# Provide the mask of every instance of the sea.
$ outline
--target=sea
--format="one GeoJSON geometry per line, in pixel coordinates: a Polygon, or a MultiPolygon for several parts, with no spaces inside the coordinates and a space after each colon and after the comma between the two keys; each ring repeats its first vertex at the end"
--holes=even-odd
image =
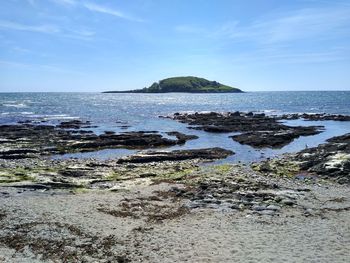
{"type": "MultiPolygon", "coordinates": [[[[288,145],[280,149],[255,149],[249,146],[239,144],[228,137],[234,133],[209,133],[188,128],[188,124],[184,124],[159,116],[168,116],[176,112],[199,112],[206,111],[225,112],[230,111],[263,112],[269,115],[278,115],[286,113],[322,113],[350,115],[350,91],[282,91],[280,92],[257,92],[213,94],[166,93],[162,94],[72,93],[0,93],[0,124],[14,124],[20,121],[30,120],[39,123],[57,124],[61,121],[75,119],[88,120],[98,127],[90,129],[99,134],[109,131],[121,132],[138,131],[158,131],[164,136],[172,138],[164,133],[171,131],[176,131],[199,136],[199,139],[188,141],[186,144],[162,149],[166,151],[178,149],[191,149],[215,147],[220,147],[234,151],[235,154],[220,162],[231,163],[256,161],[290,152],[296,152],[308,147],[313,147],[325,142],[329,138],[350,132],[350,122],[290,120],[285,122],[290,125],[325,125],[325,130],[317,135],[298,138],[288,145]]],[[[50,158],[60,159],[71,158],[88,158],[109,159],[116,158],[134,153],[134,150],[122,149],[107,149],[99,151],[50,156],[50,158]]]]}

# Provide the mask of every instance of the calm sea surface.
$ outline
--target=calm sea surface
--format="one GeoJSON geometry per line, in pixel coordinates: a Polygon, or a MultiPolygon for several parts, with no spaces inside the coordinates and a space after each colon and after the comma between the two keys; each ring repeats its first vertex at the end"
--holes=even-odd
{"type": "MultiPolygon", "coordinates": [[[[322,125],[326,126],[326,131],[318,135],[299,138],[288,145],[279,150],[266,149],[262,150],[255,150],[248,146],[241,145],[228,138],[231,133],[214,134],[188,129],[186,125],[171,120],[159,118],[160,115],[168,115],[176,112],[195,111],[258,111],[270,114],[295,113],[321,113],[344,114],[350,115],[350,91],[326,91],[318,92],[256,92],[237,94],[189,94],[179,93],[157,94],[113,94],[91,93],[0,93],[0,124],[13,123],[22,120],[45,120],[51,123],[56,123],[61,120],[78,118],[91,121],[98,126],[94,131],[100,134],[106,130],[112,130],[118,132],[144,130],[156,130],[162,133],[175,130],[189,134],[199,135],[199,139],[187,142],[184,146],[171,147],[167,149],[201,148],[210,147],[221,147],[233,150],[236,154],[224,161],[234,162],[241,161],[253,161],[287,152],[293,152],[322,143],[328,138],[350,132],[350,122],[343,122],[325,121],[319,122],[289,121],[289,125],[322,125]],[[131,126],[126,129],[119,126],[131,126]]],[[[131,153],[134,151],[119,149],[121,150],[105,150],[91,153],[73,154],[57,157],[62,158],[74,157],[83,158],[88,157],[111,158],[131,153]]]]}

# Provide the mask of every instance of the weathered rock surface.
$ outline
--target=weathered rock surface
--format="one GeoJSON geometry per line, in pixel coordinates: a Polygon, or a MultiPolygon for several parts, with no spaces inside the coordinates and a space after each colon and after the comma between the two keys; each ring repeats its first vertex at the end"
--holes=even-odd
{"type": "Polygon", "coordinates": [[[296,159],[302,163],[300,165],[301,169],[306,170],[317,173],[319,175],[337,179],[340,183],[350,183],[350,133],[340,136],[334,137],[328,140],[326,144],[322,144],[317,147],[306,149],[302,151],[296,155],[296,159]]]}
{"type": "Polygon", "coordinates": [[[84,121],[86,122],[79,120],[72,120],[70,121],[62,122],[56,127],[63,129],[75,129],[86,128],[90,128],[91,126],[91,122],[89,121],[84,121]]]}
{"type": "Polygon", "coordinates": [[[314,135],[320,133],[322,127],[318,126],[310,126],[306,127],[298,126],[288,126],[278,122],[280,118],[268,116],[262,113],[260,114],[237,112],[219,113],[212,112],[208,113],[200,113],[186,114],[175,113],[171,118],[180,122],[191,124],[190,128],[202,130],[209,132],[218,132],[222,133],[235,132],[243,132],[243,134],[231,136],[233,139],[243,144],[247,144],[257,148],[265,147],[278,148],[288,144],[296,138],[304,136],[314,135]]]}
{"type": "Polygon", "coordinates": [[[288,144],[296,138],[303,136],[315,135],[321,132],[315,129],[315,127],[304,127],[300,126],[298,127],[294,127],[289,130],[284,130],[279,132],[271,131],[259,131],[249,132],[237,135],[231,136],[232,139],[242,144],[246,144],[252,146],[256,148],[261,148],[265,147],[278,148],[282,147],[288,144]]]}
{"type": "Polygon", "coordinates": [[[119,163],[145,163],[151,162],[174,161],[184,160],[199,159],[204,159],[209,160],[216,159],[220,159],[228,157],[230,155],[235,154],[232,151],[216,147],[216,148],[197,149],[191,150],[177,150],[169,152],[147,152],[130,156],[128,157],[122,158],[117,161],[119,163]]]}
{"type": "Polygon", "coordinates": [[[316,178],[331,179],[339,183],[350,183],[350,133],[344,135],[331,138],[327,142],[316,147],[305,149],[295,154],[287,154],[280,158],[268,159],[252,165],[255,170],[267,175],[271,176],[293,178],[300,180],[314,181],[316,178]]]}
{"type": "Polygon", "coordinates": [[[174,139],[165,138],[156,131],[125,132],[125,133],[116,134],[109,132],[99,135],[94,134],[92,131],[80,130],[81,126],[89,124],[89,122],[73,121],[68,122],[63,122],[57,126],[49,125],[34,125],[30,124],[12,125],[0,125],[0,158],[5,159],[14,159],[33,158],[42,155],[55,154],[59,154],[75,152],[94,151],[103,149],[120,148],[143,149],[158,147],[171,146],[179,144],[183,144],[190,139],[196,139],[191,135],[187,135],[176,132],[171,133],[178,138],[174,139]]]}
{"type": "Polygon", "coordinates": [[[327,120],[340,121],[350,121],[350,117],[349,115],[333,114],[320,113],[310,114],[306,113],[298,114],[300,113],[296,113],[294,114],[285,114],[281,116],[278,117],[281,119],[288,119],[286,120],[298,119],[302,118],[302,119],[310,121],[323,121],[327,120]]]}
{"type": "Polygon", "coordinates": [[[171,131],[173,132],[167,132],[166,134],[171,136],[175,136],[177,138],[179,142],[178,144],[184,143],[183,144],[187,141],[190,140],[198,139],[198,136],[194,135],[188,135],[175,131],[171,131]]]}

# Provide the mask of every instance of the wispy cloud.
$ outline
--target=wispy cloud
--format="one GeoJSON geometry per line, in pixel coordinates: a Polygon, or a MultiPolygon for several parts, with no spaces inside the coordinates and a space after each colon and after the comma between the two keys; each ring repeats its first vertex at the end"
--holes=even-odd
{"type": "Polygon", "coordinates": [[[9,21],[0,21],[0,28],[13,30],[26,31],[36,32],[45,33],[51,34],[60,33],[61,30],[56,26],[52,25],[34,25],[36,26],[30,25],[26,25],[9,21]]]}
{"type": "Polygon", "coordinates": [[[68,6],[66,5],[72,5],[70,6],[75,5],[78,3],[74,0],[51,0],[51,1],[56,3],[59,4],[64,5],[68,6]]]}
{"type": "Polygon", "coordinates": [[[0,29],[11,30],[24,31],[49,34],[60,36],[63,37],[79,39],[86,40],[91,40],[91,39],[95,34],[95,32],[93,31],[88,30],[84,29],[64,29],[60,27],[53,25],[49,24],[39,25],[26,25],[9,21],[0,21],[0,29]]]}
{"type": "Polygon", "coordinates": [[[350,54],[349,49],[335,48],[334,41],[339,45],[350,38],[350,5],[345,5],[333,5],[326,8],[305,8],[292,11],[275,13],[256,19],[252,23],[244,24],[239,21],[231,21],[224,24],[215,26],[211,28],[191,25],[179,25],[173,28],[177,33],[184,34],[186,38],[190,35],[196,37],[202,41],[211,41],[217,49],[223,49],[227,56],[232,55],[232,63],[239,65],[250,65],[253,63],[259,63],[259,65],[276,64],[313,63],[324,63],[328,62],[350,60],[350,54]]]}
{"type": "Polygon", "coordinates": [[[276,14],[275,16],[262,18],[247,26],[242,26],[237,22],[229,24],[223,25],[217,32],[222,35],[226,35],[228,38],[240,40],[249,40],[264,43],[271,43],[286,42],[305,39],[315,38],[315,37],[324,39],[342,35],[350,35],[349,27],[350,25],[350,8],[343,5],[331,8],[315,8],[303,9],[292,12],[281,14],[276,14]]]}
{"type": "Polygon", "coordinates": [[[84,3],[83,6],[89,10],[95,12],[106,14],[120,18],[132,21],[139,22],[144,22],[144,20],[128,15],[118,10],[100,5],[93,3],[84,3]]]}
{"type": "Polygon", "coordinates": [[[287,42],[310,39],[312,38],[327,39],[342,36],[350,36],[350,5],[339,5],[326,8],[308,8],[296,10],[292,12],[283,12],[271,14],[268,16],[261,17],[249,24],[243,24],[239,21],[231,21],[216,27],[210,28],[188,25],[179,25],[174,28],[177,32],[195,34],[200,34],[203,36],[211,38],[224,38],[236,41],[248,41],[263,44],[270,44],[287,42]]]}
{"type": "MultiPolygon", "coordinates": [[[[144,20],[125,13],[121,11],[114,8],[109,7],[92,2],[85,2],[73,0],[49,0],[57,4],[59,4],[65,6],[74,6],[81,7],[93,12],[104,14],[131,21],[138,22],[144,22],[144,20]]],[[[32,1],[34,0],[29,0],[32,1]]]]}

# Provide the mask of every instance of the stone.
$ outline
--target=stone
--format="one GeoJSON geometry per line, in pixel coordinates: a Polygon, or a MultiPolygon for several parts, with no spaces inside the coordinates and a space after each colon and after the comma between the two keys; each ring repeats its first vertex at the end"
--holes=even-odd
{"type": "Polygon", "coordinates": [[[291,206],[296,204],[296,201],[295,201],[291,199],[282,199],[280,203],[284,205],[286,205],[291,206]]]}
{"type": "Polygon", "coordinates": [[[276,205],[269,205],[265,208],[268,210],[278,211],[281,210],[281,207],[276,205]]]}
{"type": "Polygon", "coordinates": [[[150,152],[146,152],[125,157],[118,160],[117,163],[145,163],[151,162],[174,161],[184,160],[199,159],[204,159],[209,160],[216,159],[220,159],[228,157],[230,155],[235,154],[231,151],[216,147],[216,148],[197,149],[191,150],[177,150],[169,152],[158,152],[154,151],[150,152]]]}

